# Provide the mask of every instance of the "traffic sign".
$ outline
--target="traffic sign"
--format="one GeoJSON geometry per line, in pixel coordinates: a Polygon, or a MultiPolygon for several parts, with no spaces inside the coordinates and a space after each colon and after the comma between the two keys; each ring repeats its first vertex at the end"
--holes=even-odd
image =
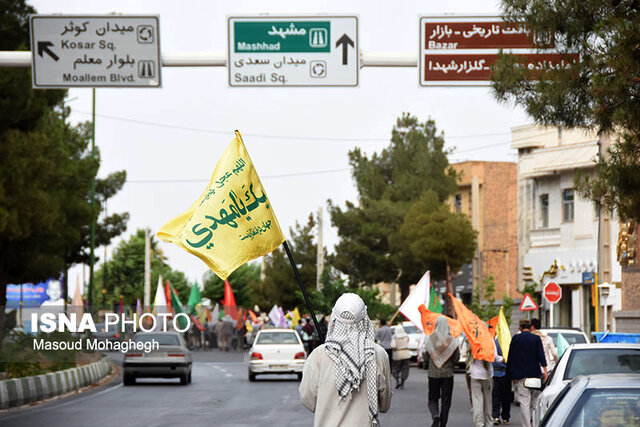
{"type": "Polygon", "coordinates": [[[155,16],[110,16],[58,15],[30,15],[33,88],[90,87],[161,87],[161,60],[159,38],[159,18],[155,16]]]}
{"type": "Polygon", "coordinates": [[[526,293],[520,305],[520,310],[523,311],[531,311],[536,310],[539,308],[538,306],[533,299],[528,293],[526,293]]]}
{"type": "Polygon", "coordinates": [[[229,85],[233,87],[280,87],[303,86],[358,86],[360,64],[358,34],[358,18],[354,16],[265,16],[241,17],[228,17],[228,65],[229,85]]]}
{"type": "Polygon", "coordinates": [[[424,16],[420,18],[419,41],[419,82],[421,86],[488,86],[491,78],[491,68],[498,60],[500,50],[518,55],[528,70],[532,71],[531,77],[536,78],[552,69],[567,69],[580,60],[578,54],[563,54],[550,52],[538,53],[535,47],[553,48],[553,41],[543,38],[517,23],[507,23],[496,17],[460,16],[446,16],[432,17],[424,16]]]}
{"type": "Polygon", "coordinates": [[[544,286],[543,293],[544,298],[550,303],[553,304],[557,303],[561,299],[562,295],[562,289],[557,283],[553,282],[549,282],[544,286]]]}

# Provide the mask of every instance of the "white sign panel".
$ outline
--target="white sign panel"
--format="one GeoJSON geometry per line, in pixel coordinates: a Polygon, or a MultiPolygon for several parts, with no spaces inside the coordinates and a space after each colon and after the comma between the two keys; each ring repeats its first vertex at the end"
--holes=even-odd
{"type": "Polygon", "coordinates": [[[235,87],[266,87],[319,86],[358,86],[359,66],[358,20],[356,16],[309,16],[305,17],[261,16],[259,17],[228,17],[228,40],[229,44],[228,59],[229,85],[235,87]]]}
{"type": "Polygon", "coordinates": [[[53,15],[32,15],[30,19],[33,86],[37,88],[92,87],[161,87],[161,60],[159,38],[159,18],[155,16],[87,16],[53,15]]]}

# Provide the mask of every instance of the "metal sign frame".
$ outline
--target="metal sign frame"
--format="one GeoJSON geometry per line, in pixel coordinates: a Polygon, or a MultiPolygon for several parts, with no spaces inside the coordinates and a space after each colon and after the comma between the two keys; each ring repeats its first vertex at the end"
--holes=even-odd
{"type": "Polygon", "coordinates": [[[33,14],[29,16],[29,28],[31,52],[32,84],[34,88],[46,89],[73,88],[162,88],[162,60],[160,40],[160,19],[159,15],[94,15],[72,14],[69,15],[33,14]],[[155,40],[157,47],[155,50],[157,61],[157,84],[152,85],[146,84],[73,84],[37,84],[37,77],[36,57],[38,54],[34,31],[34,20],[39,20],[41,19],[57,19],[84,20],[88,19],[99,20],[97,19],[109,20],[148,19],[155,20],[155,27],[156,31],[155,40]]]}

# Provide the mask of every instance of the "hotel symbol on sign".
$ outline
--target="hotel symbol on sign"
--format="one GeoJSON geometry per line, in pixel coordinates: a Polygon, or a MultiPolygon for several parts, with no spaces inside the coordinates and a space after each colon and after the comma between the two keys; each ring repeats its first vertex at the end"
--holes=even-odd
{"type": "Polygon", "coordinates": [[[312,28],[309,32],[309,38],[310,36],[309,42],[311,47],[316,48],[321,48],[326,47],[328,42],[327,39],[327,30],[323,28],[312,28]]]}
{"type": "Polygon", "coordinates": [[[141,78],[155,78],[155,63],[150,60],[139,60],[138,63],[138,76],[141,78]]]}

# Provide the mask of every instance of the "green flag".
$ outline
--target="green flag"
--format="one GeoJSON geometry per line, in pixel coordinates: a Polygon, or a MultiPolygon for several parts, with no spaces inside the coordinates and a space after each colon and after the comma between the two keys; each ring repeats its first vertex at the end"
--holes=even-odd
{"type": "MultiPolygon", "coordinates": [[[[187,314],[181,302],[177,293],[172,285],[170,283],[171,295],[171,301],[172,307],[175,313],[176,314],[183,313],[187,314]]],[[[178,318],[178,328],[182,329],[186,328],[188,321],[183,315],[178,318]]]]}
{"type": "Polygon", "coordinates": [[[438,313],[442,313],[443,309],[442,305],[433,285],[431,285],[430,288],[430,293],[429,304],[428,309],[433,312],[438,313]]]}
{"type": "Polygon", "coordinates": [[[196,308],[202,301],[201,295],[197,283],[194,283],[191,288],[191,290],[187,305],[187,310],[188,314],[193,315],[198,315],[196,308]]]}
{"type": "Polygon", "coordinates": [[[558,332],[557,341],[557,351],[558,357],[561,357],[562,355],[569,346],[569,344],[562,334],[558,332]]]}

